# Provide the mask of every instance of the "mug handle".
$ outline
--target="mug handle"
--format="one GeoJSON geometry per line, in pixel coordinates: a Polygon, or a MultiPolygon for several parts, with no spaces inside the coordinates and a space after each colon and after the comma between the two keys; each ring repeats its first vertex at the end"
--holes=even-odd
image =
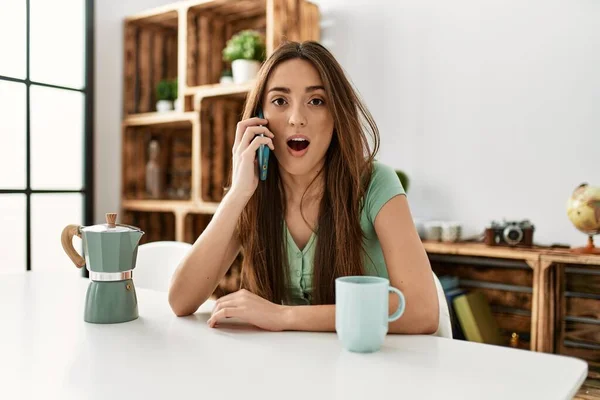
{"type": "Polygon", "coordinates": [[[388,322],[392,322],[400,318],[403,314],[405,310],[405,298],[402,292],[396,288],[391,286],[389,286],[387,291],[397,294],[399,298],[399,304],[397,310],[388,318],[388,322]]]}

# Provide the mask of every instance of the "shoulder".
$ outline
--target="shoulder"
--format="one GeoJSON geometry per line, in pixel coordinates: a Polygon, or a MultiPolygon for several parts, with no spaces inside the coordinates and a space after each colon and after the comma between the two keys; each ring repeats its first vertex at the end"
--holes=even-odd
{"type": "Polygon", "coordinates": [[[374,161],[373,164],[371,178],[365,197],[365,211],[372,223],[383,205],[392,198],[398,195],[405,195],[405,191],[394,168],[386,164],[379,161],[374,161]]]}
{"type": "Polygon", "coordinates": [[[372,179],[371,185],[375,184],[379,184],[383,182],[391,182],[395,184],[396,182],[401,185],[400,181],[395,169],[388,165],[377,160],[373,162],[372,179]]]}
{"type": "Polygon", "coordinates": [[[367,197],[375,195],[380,195],[382,191],[387,188],[395,192],[400,192],[400,194],[405,194],[405,191],[395,170],[395,169],[388,165],[379,161],[374,161],[372,169],[371,178],[367,191],[367,197]]]}

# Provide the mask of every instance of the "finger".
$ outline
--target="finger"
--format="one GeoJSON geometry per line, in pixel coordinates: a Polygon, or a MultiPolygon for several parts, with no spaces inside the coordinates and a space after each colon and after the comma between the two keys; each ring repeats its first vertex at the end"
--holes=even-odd
{"type": "Polygon", "coordinates": [[[216,303],[224,302],[232,299],[236,298],[241,295],[244,294],[245,290],[246,289],[241,289],[223,296],[216,300],[216,303]]]}
{"type": "Polygon", "coordinates": [[[233,147],[235,150],[239,144],[246,129],[250,126],[266,125],[269,122],[265,119],[261,119],[256,117],[254,117],[238,122],[236,129],[236,133],[233,147]]]}
{"type": "Polygon", "coordinates": [[[238,148],[237,148],[239,152],[243,152],[247,148],[257,135],[263,134],[267,137],[274,138],[274,134],[266,127],[254,126],[247,128],[239,144],[238,148]]]}
{"type": "Polygon", "coordinates": [[[233,308],[224,308],[220,310],[216,313],[211,316],[207,323],[210,327],[214,327],[218,321],[222,320],[222,319],[234,317],[238,317],[238,318],[243,316],[243,309],[239,307],[235,307],[233,308]]]}
{"type": "Polygon", "coordinates": [[[258,137],[254,140],[253,140],[249,147],[247,147],[245,151],[241,154],[248,156],[249,157],[254,157],[256,156],[256,152],[261,145],[266,145],[272,150],[274,150],[274,146],[272,142],[271,138],[263,137],[258,137]]]}
{"type": "Polygon", "coordinates": [[[234,299],[233,300],[229,300],[224,302],[217,302],[213,310],[212,311],[211,315],[213,315],[219,311],[224,308],[234,308],[238,305],[238,301],[234,299]]]}

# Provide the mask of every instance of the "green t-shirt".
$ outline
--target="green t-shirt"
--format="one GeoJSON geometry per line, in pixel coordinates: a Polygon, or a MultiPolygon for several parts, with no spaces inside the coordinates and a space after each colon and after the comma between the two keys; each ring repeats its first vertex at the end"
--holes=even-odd
{"type": "MultiPolygon", "coordinates": [[[[381,246],[375,231],[374,224],[375,219],[380,210],[389,200],[397,195],[403,195],[405,192],[396,173],[391,167],[376,161],[374,165],[372,178],[365,199],[365,205],[362,211],[360,224],[365,237],[364,242],[364,248],[366,253],[364,257],[365,273],[370,275],[388,278],[388,274],[381,246]]],[[[284,232],[287,245],[290,283],[288,289],[291,299],[290,303],[296,305],[310,305],[310,294],[312,290],[312,280],[314,253],[316,246],[317,235],[313,233],[303,250],[300,251],[293,239],[284,220],[284,232]]]]}

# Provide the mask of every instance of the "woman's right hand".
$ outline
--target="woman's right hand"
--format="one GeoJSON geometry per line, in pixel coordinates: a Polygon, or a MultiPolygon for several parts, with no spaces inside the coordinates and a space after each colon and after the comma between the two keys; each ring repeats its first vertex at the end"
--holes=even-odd
{"type": "Polygon", "coordinates": [[[265,125],[269,122],[265,119],[253,117],[239,122],[237,126],[234,145],[232,149],[233,161],[232,183],[229,192],[234,192],[238,196],[242,196],[248,201],[258,186],[259,177],[257,162],[257,150],[261,144],[268,145],[272,152],[274,148],[272,139],[274,135],[265,125]],[[266,137],[257,136],[264,133],[266,137]]]}

